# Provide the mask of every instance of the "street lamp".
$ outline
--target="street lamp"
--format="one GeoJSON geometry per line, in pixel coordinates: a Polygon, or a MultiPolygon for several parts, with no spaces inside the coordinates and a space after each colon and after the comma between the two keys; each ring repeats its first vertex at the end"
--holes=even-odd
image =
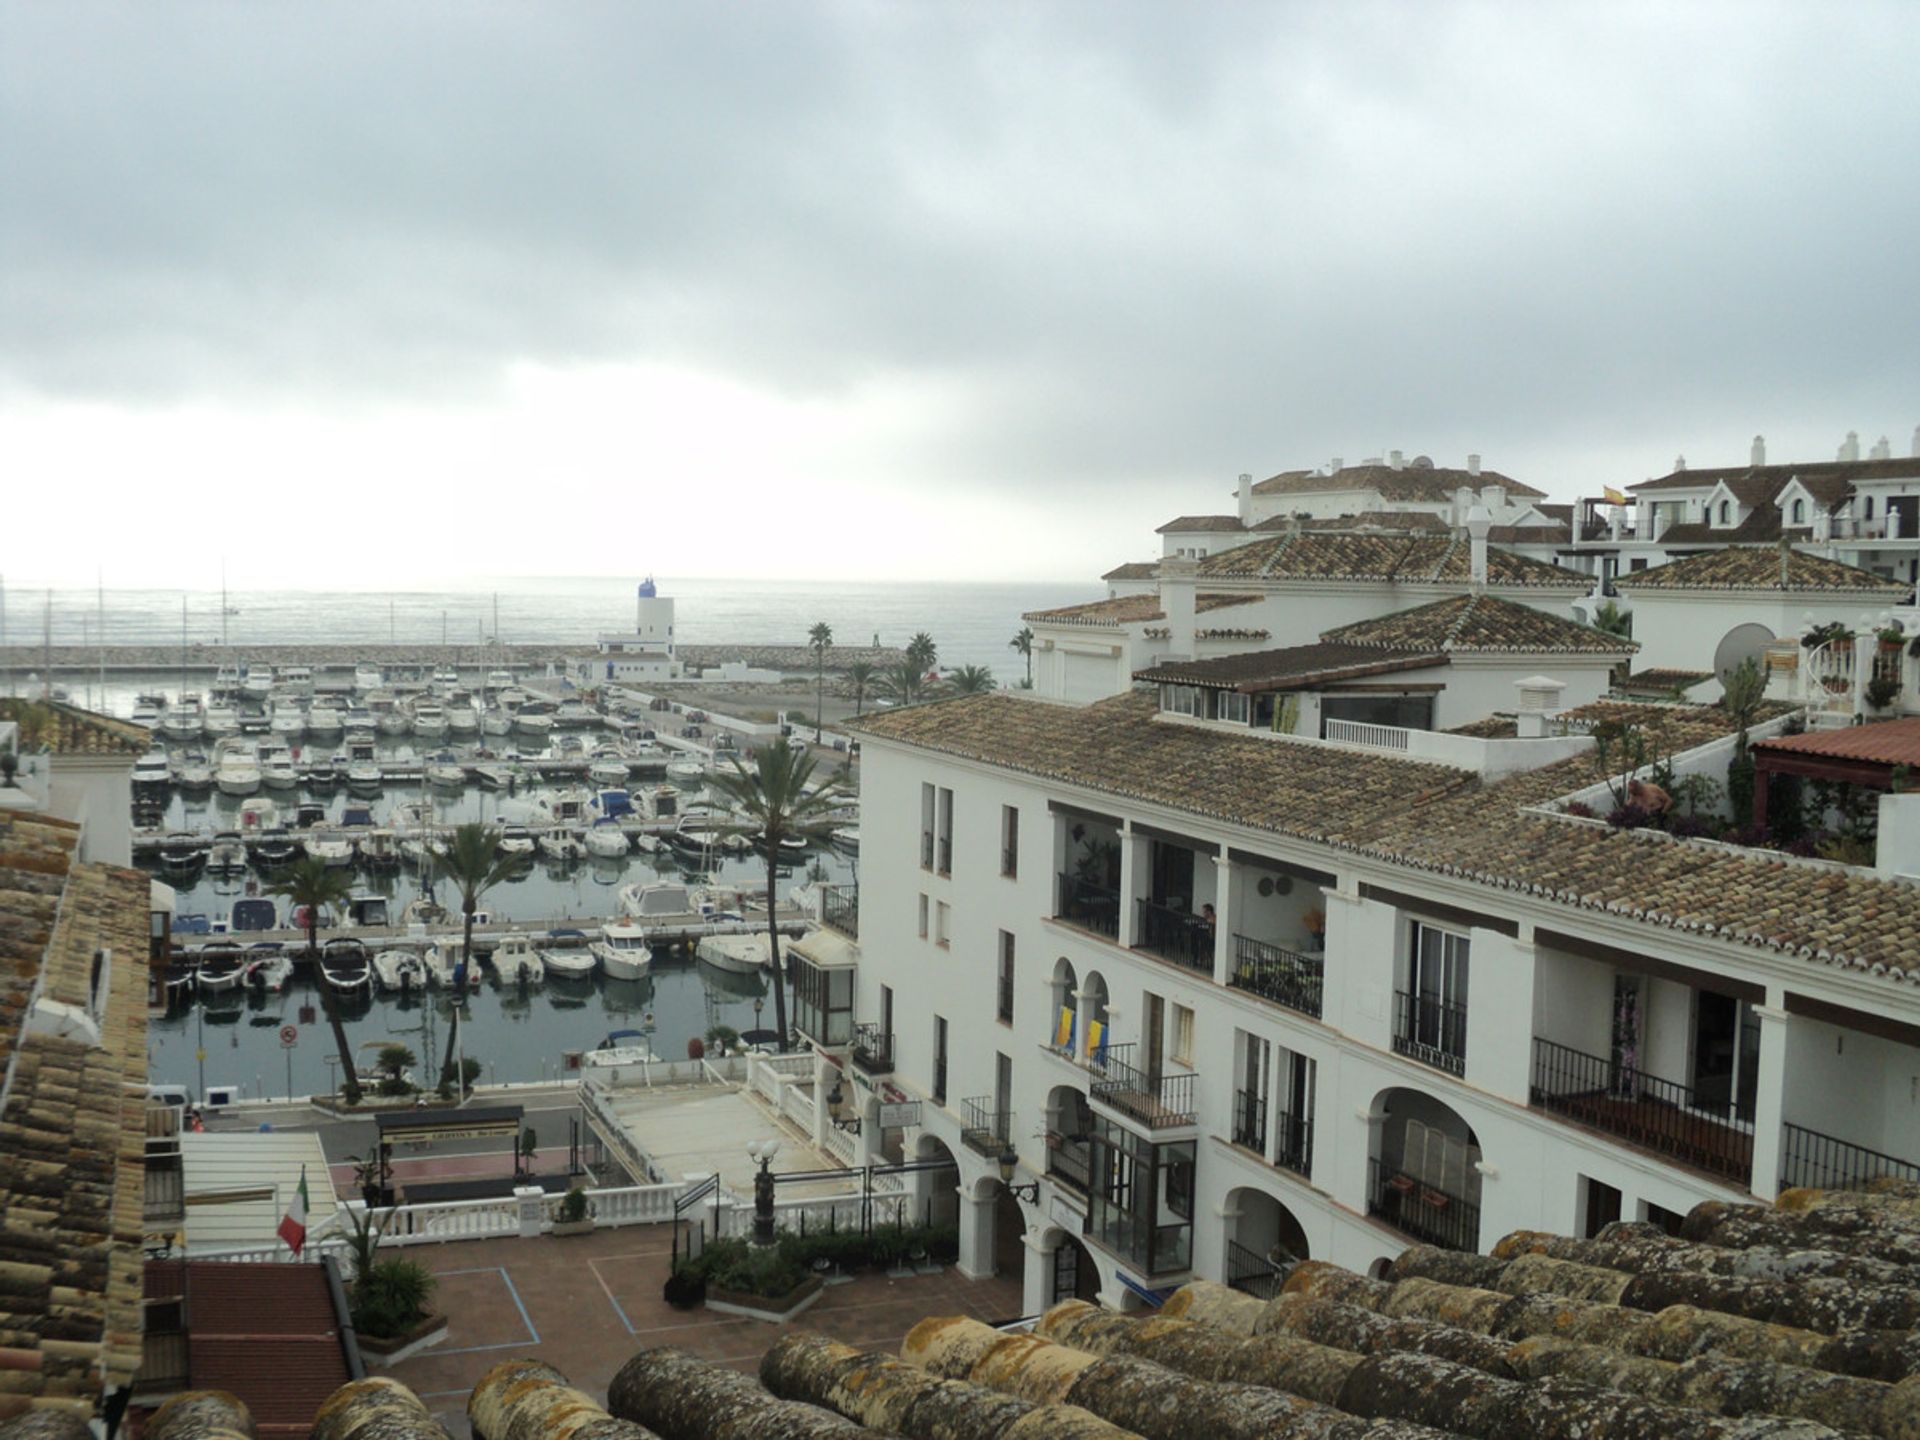
{"type": "Polygon", "coordinates": [[[761,1167],[754,1178],[754,1203],[753,1244],[760,1246],[770,1246],[774,1241],[774,1218],[773,1203],[775,1182],[770,1170],[770,1163],[780,1149],[780,1141],[776,1139],[749,1142],[746,1148],[749,1158],[761,1167]]]}
{"type": "Polygon", "coordinates": [[[997,1158],[1000,1178],[1011,1195],[1027,1204],[1037,1204],[1039,1186],[1037,1180],[1021,1185],[1012,1184],[1018,1161],[1018,1156],[1010,1142],[1005,1142],[997,1158]]]}

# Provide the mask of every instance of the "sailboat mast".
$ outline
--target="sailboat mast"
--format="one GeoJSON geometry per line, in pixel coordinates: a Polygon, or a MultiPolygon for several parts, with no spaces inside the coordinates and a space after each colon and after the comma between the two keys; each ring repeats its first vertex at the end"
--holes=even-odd
{"type": "Polygon", "coordinates": [[[98,676],[100,696],[100,708],[104,712],[106,708],[105,663],[105,639],[106,633],[104,599],[104,585],[103,570],[97,569],[97,606],[98,676]]]}

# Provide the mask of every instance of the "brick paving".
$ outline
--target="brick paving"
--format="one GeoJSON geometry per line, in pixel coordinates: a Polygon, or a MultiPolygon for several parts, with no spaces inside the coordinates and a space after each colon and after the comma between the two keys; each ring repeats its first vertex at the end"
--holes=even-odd
{"type": "MultiPolygon", "coordinates": [[[[660,1296],[670,1265],[672,1234],[667,1224],[599,1230],[583,1237],[483,1240],[407,1248],[404,1256],[424,1265],[438,1277],[434,1308],[451,1317],[443,1343],[382,1372],[412,1387],[459,1440],[467,1440],[466,1398],[476,1380],[497,1361],[523,1356],[545,1360],[602,1403],[613,1374],[638,1349],[668,1343],[701,1357],[749,1371],[788,1327],[701,1310],[675,1311],[660,1296]]],[[[832,1287],[792,1325],[866,1348],[895,1350],[913,1324],[930,1315],[965,1315],[993,1323],[1019,1316],[1023,1291],[1017,1274],[970,1282],[950,1266],[938,1275],[896,1279],[874,1272],[832,1287]]]]}

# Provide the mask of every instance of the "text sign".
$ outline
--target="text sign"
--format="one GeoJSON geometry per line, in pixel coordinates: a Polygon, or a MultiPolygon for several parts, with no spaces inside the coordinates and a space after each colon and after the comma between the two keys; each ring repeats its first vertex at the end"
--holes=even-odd
{"type": "Polygon", "coordinates": [[[921,1119],[921,1103],[917,1101],[884,1104],[879,1107],[879,1124],[882,1129],[919,1126],[921,1119]]]}

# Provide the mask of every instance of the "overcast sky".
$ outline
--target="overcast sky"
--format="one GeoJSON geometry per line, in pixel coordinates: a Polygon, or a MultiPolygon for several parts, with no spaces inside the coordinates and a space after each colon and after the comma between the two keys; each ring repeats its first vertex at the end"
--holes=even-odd
{"type": "Polygon", "coordinates": [[[1829,458],[1848,428],[1906,451],[1920,415],[1920,6],[1905,4],[989,4],[18,4],[0,0],[0,571],[10,580],[154,581],[224,555],[233,583],[373,583],[456,575],[624,573],[1082,578],[1155,551],[1154,525],[1178,513],[1229,509],[1233,478],[1401,449],[1458,465],[1466,453],[1563,498],[1692,464],[1741,462],[1757,430],[1776,458],[1829,458]]]}

